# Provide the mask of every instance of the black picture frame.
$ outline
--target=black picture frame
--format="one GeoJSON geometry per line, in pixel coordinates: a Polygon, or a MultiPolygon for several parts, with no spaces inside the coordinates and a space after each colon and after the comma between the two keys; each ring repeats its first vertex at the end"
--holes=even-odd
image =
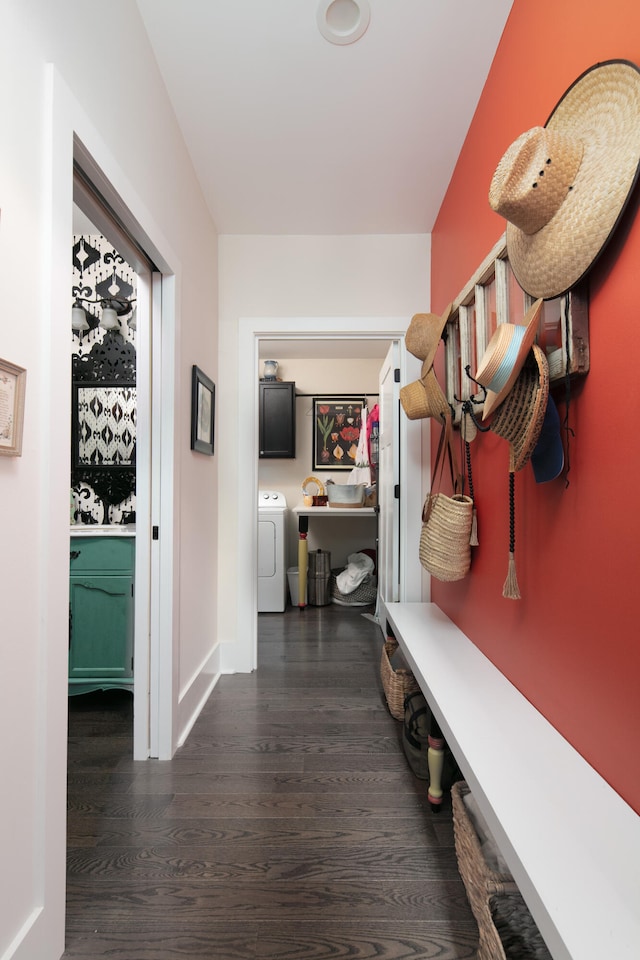
{"type": "Polygon", "coordinates": [[[367,398],[361,395],[343,395],[337,396],[313,397],[312,425],[313,423],[312,470],[350,471],[355,465],[355,454],[357,450],[362,422],[362,412],[367,398]]]}
{"type": "Polygon", "coordinates": [[[214,455],[215,413],[215,384],[197,365],[193,365],[192,370],[191,442],[191,450],[210,456],[214,455]]]}

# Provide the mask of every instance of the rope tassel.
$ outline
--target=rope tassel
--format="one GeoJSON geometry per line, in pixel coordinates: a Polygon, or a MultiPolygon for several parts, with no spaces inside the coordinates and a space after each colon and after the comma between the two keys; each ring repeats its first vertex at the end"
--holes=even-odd
{"type": "Polygon", "coordinates": [[[477,530],[477,511],[474,505],[472,513],[472,521],[470,539],[470,546],[478,546],[479,544],[477,530]]]}
{"type": "Polygon", "coordinates": [[[508,574],[503,587],[503,597],[509,599],[521,599],[521,596],[517,579],[515,560],[514,552],[510,552],[509,557],[508,574]]]}
{"type": "Polygon", "coordinates": [[[513,471],[509,472],[509,508],[510,512],[509,521],[510,538],[509,547],[509,557],[508,574],[503,587],[503,597],[509,599],[521,599],[521,596],[517,579],[515,559],[515,475],[513,471]]]}

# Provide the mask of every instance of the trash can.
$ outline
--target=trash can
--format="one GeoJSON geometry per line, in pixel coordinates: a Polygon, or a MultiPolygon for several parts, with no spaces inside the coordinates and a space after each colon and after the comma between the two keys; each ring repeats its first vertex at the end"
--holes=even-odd
{"type": "Polygon", "coordinates": [[[309,553],[308,562],[308,604],[317,606],[328,605],[331,601],[330,592],[331,562],[331,552],[318,549],[309,553]]]}
{"type": "MultiPolygon", "coordinates": [[[[298,574],[300,569],[296,566],[287,569],[287,574],[291,603],[294,607],[299,605],[299,579],[298,574]]],[[[308,591],[305,589],[305,603],[306,605],[308,591]]]]}

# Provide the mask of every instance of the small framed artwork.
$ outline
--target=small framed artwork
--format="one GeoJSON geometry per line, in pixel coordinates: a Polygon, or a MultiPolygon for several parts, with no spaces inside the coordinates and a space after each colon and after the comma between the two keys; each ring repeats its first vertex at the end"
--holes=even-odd
{"type": "Polygon", "coordinates": [[[21,456],[22,450],[22,442],[26,377],[26,370],[21,367],[0,358],[0,455],[7,456],[21,456]]]}
{"type": "Polygon", "coordinates": [[[331,397],[313,397],[313,421],[312,470],[351,470],[355,465],[365,399],[361,396],[342,396],[337,398],[331,397]]]}
{"type": "Polygon", "coordinates": [[[212,456],[214,452],[215,406],[215,384],[198,366],[192,365],[192,399],[191,422],[191,450],[212,456]]]}

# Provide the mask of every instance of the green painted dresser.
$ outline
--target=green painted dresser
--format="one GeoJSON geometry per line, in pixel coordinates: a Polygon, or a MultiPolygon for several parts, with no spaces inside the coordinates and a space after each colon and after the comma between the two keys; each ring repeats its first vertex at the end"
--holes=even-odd
{"type": "Polygon", "coordinates": [[[69,695],[82,694],[93,690],[117,688],[133,689],[134,597],[134,576],[135,538],[131,536],[88,535],[72,536],[70,540],[69,658],[69,695]]]}

